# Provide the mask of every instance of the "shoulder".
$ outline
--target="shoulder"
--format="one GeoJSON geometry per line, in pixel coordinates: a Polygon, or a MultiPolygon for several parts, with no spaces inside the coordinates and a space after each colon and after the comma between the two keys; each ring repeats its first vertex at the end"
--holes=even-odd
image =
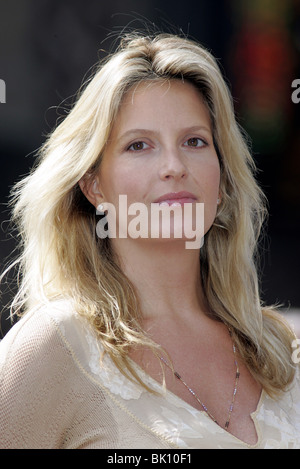
{"type": "Polygon", "coordinates": [[[25,315],[8,333],[0,343],[0,427],[3,431],[0,443],[0,448],[20,447],[25,448],[46,447],[59,447],[73,416],[78,413],[78,409],[84,409],[86,398],[91,389],[91,383],[83,369],[84,353],[88,354],[84,345],[85,337],[83,330],[83,323],[68,304],[48,304],[25,315]],[[73,344],[67,338],[72,338],[73,344]]]}
{"type": "Polygon", "coordinates": [[[19,379],[23,372],[28,374],[29,369],[35,376],[39,371],[42,372],[42,368],[39,364],[43,363],[43,369],[47,368],[47,364],[53,363],[56,359],[62,361],[67,355],[67,347],[60,334],[59,329],[53,317],[49,312],[53,310],[53,306],[44,306],[24,315],[11,329],[2,340],[0,344],[0,371],[2,378],[10,375],[10,380],[14,377],[19,379]]]}
{"type": "Polygon", "coordinates": [[[283,421],[283,427],[287,426],[287,421],[292,425],[293,430],[295,433],[295,441],[297,441],[299,446],[300,422],[300,368],[298,364],[296,367],[294,380],[288,391],[286,391],[285,395],[282,399],[280,403],[280,407],[281,413],[285,413],[288,417],[286,421],[283,421]]]}
{"type": "Polygon", "coordinates": [[[27,312],[10,330],[2,340],[0,344],[0,348],[1,352],[0,357],[0,364],[3,364],[4,360],[9,358],[11,354],[16,352],[26,354],[35,355],[50,347],[52,341],[57,340],[59,335],[59,331],[56,325],[52,314],[57,305],[49,305],[27,312]]]}
{"type": "Polygon", "coordinates": [[[294,379],[289,387],[284,393],[278,403],[278,406],[282,415],[284,414],[289,416],[289,421],[293,423],[294,428],[296,428],[299,436],[300,428],[300,368],[298,364],[296,367],[294,379]]]}
{"type": "Polygon", "coordinates": [[[101,374],[102,370],[100,363],[103,347],[91,325],[82,315],[78,314],[70,302],[66,300],[49,302],[26,314],[12,328],[0,343],[0,373],[2,377],[12,374],[17,380],[22,372],[27,375],[32,372],[36,379],[39,380],[39,374],[49,373],[49,377],[57,372],[58,367],[71,375],[71,371],[93,378],[101,374]]]}
{"type": "Polygon", "coordinates": [[[2,383],[7,391],[16,385],[20,392],[29,392],[31,386],[30,382],[38,384],[41,380],[45,383],[47,379],[57,382],[60,375],[64,381],[68,380],[70,386],[75,378],[89,367],[93,349],[97,349],[97,341],[92,336],[91,328],[84,319],[75,312],[69,302],[65,301],[50,302],[26,314],[13,326],[0,343],[0,374],[2,383]],[[23,385],[26,381],[27,387],[23,389],[23,385]]]}
{"type": "Polygon", "coordinates": [[[300,365],[298,364],[297,363],[294,381],[291,390],[292,403],[295,407],[294,408],[295,412],[297,410],[299,421],[299,426],[300,424],[300,365]]]}
{"type": "Polygon", "coordinates": [[[55,349],[62,355],[67,352],[69,356],[73,356],[84,346],[87,341],[87,331],[92,334],[91,328],[83,318],[77,314],[70,302],[63,300],[47,303],[27,313],[13,326],[0,343],[0,368],[4,366],[5,362],[13,356],[15,361],[17,355],[26,361],[27,355],[32,360],[40,358],[47,360],[47,356],[51,355],[55,349]]]}

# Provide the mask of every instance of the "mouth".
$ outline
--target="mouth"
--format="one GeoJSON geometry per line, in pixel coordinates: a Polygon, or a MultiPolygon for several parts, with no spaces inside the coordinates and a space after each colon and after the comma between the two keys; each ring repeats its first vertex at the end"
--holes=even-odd
{"type": "Polygon", "coordinates": [[[197,198],[195,195],[189,192],[181,191],[183,192],[178,192],[168,193],[163,195],[154,201],[153,203],[157,203],[161,205],[170,205],[181,206],[185,204],[186,203],[192,203],[196,202],[197,198]]]}

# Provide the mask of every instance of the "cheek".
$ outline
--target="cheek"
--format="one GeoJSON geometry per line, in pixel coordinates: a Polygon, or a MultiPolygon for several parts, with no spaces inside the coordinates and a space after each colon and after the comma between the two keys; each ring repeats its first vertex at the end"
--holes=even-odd
{"type": "Polygon", "coordinates": [[[107,202],[114,203],[117,207],[119,195],[127,195],[128,202],[134,202],[139,199],[136,196],[140,194],[139,187],[142,191],[143,183],[143,179],[142,175],[137,173],[133,168],[124,167],[120,164],[114,164],[110,163],[108,167],[105,163],[103,166],[101,171],[99,180],[103,195],[107,202]]]}
{"type": "Polygon", "coordinates": [[[210,228],[213,223],[216,216],[217,208],[217,200],[219,195],[220,175],[220,169],[218,165],[215,165],[210,167],[208,171],[206,172],[204,194],[204,212],[205,232],[207,232],[210,228]]]}
{"type": "Polygon", "coordinates": [[[204,182],[203,191],[204,198],[205,198],[207,203],[216,203],[218,196],[219,192],[220,180],[220,167],[218,161],[213,163],[209,164],[204,168],[200,172],[200,176],[199,180],[204,182]]]}
{"type": "Polygon", "coordinates": [[[220,184],[220,169],[219,165],[215,165],[217,166],[212,167],[209,176],[209,182],[211,189],[212,194],[213,194],[218,197],[220,184]]]}

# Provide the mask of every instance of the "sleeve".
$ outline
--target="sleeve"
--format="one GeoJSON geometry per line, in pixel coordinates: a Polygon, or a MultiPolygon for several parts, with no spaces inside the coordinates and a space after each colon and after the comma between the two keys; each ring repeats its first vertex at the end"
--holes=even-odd
{"type": "Polygon", "coordinates": [[[72,384],[76,371],[71,355],[54,324],[44,315],[36,314],[22,318],[8,333],[0,343],[0,449],[54,449],[62,446],[67,428],[71,425],[73,409],[71,403],[72,384]]]}

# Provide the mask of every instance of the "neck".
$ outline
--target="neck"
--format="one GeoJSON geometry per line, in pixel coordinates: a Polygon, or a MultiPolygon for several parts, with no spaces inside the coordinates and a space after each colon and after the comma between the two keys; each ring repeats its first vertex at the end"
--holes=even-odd
{"type": "Polygon", "coordinates": [[[195,314],[207,311],[206,304],[202,290],[200,278],[200,259],[199,250],[193,249],[185,249],[183,242],[161,242],[145,243],[126,239],[119,240],[115,248],[123,270],[136,289],[140,302],[143,319],[149,319],[158,317],[162,315],[171,317],[195,314]]]}

